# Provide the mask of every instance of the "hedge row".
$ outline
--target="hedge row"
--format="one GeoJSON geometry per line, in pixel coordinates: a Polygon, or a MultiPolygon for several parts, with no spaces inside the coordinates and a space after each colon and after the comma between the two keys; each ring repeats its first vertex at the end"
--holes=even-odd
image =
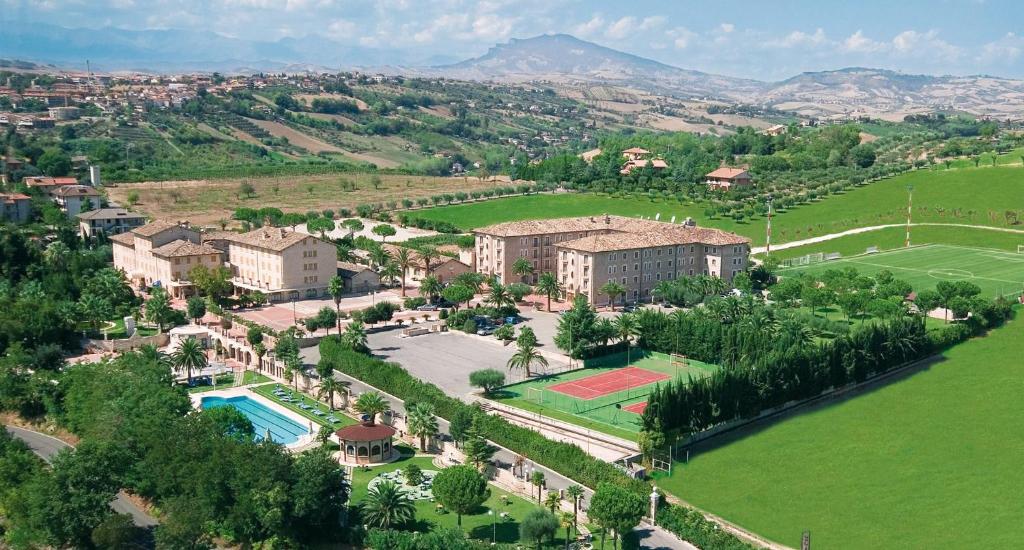
{"type": "MultiPolygon", "coordinates": [[[[484,414],[479,408],[450,397],[436,386],[416,379],[399,365],[351,351],[341,343],[337,336],[328,336],[320,342],[321,361],[329,362],[334,369],[406,401],[429,402],[433,404],[438,415],[449,420],[461,409],[467,409],[483,417],[486,432],[490,440],[520,454],[588,487],[595,488],[600,482],[609,482],[626,488],[646,498],[651,489],[648,483],[630,478],[612,465],[594,458],[575,445],[550,440],[536,432],[510,423],[500,416],[484,414]]],[[[675,520],[666,521],[663,527],[683,539],[694,543],[705,550],[730,550],[749,547],[727,532],[719,530],[716,524],[707,520],[698,512],[677,506],[665,505],[659,515],[670,512],[675,520]],[[709,533],[718,533],[713,538],[709,533]]]]}

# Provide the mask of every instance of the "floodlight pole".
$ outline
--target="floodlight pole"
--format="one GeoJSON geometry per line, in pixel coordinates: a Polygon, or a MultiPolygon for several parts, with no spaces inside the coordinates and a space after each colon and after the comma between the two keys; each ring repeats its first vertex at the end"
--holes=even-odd
{"type": "Polygon", "coordinates": [[[913,188],[912,184],[907,186],[908,196],[907,218],[906,227],[906,234],[905,247],[911,247],[911,229],[912,207],[912,194],[913,188]]]}
{"type": "Polygon", "coordinates": [[[766,238],[766,248],[765,252],[766,256],[770,254],[771,228],[771,221],[773,200],[773,196],[769,194],[766,199],[768,208],[767,213],[766,238]]]}

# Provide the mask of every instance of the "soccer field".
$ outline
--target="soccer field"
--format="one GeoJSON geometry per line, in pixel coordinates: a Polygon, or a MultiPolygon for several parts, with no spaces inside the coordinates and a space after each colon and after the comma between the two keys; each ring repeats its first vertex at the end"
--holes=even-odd
{"type": "Polygon", "coordinates": [[[692,449],[687,464],[677,463],[671,476],[657,476],[656,485],[706,510],[787,546],[799,548],[802,532],[810,530],[814,548],[869,549],[892,548],[1019,548],[1024,537],[1024,499],[1019,495],[1024,479],[1019,457],[1024,456],[1024,435],[1018,415],[1024,364],[1019,360],[1024,323],[1019,311],[1016,319],[984,336],[957,345],[923,367],[876,386],[790,414],[784,419],[756,424],[692,449]]]}
{"type": "Polygon", "coordinates": [[[690,359],[673,361],[667,354],[633,351],[628,366],[624,355],[614,357],[607,366],[585,368],[504,387],[499,402],[611,434],[632,439],[639,429],[639,420],[644,408],[647,396],[657,384],[665,384],[674,379],[687,380],[708,377],[717,370],[717,366],[690,359]]]}
{"type": "Polygon", "coordinates": [[[833,260],[801,266],[779,269],[779,276],[785,276],[806,273],[816,274],[831,269],[841,269],[852,267],[862,274],[871,275],[883,270],[889,270],[898,278],[905,280],[917,291],[933,288],[940,281],[954,281],[967,280],[979,286],[986,297],[1020,294],[1024,288],[1024,254],[989,249],[933,244],[833,260]]]}

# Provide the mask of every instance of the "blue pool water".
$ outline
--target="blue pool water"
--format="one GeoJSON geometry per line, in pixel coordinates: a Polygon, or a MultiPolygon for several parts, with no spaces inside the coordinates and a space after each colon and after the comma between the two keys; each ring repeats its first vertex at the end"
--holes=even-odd
{"type": "Polygon", "coordinates": [[[201,409],[225,406],[233,406],[245,415],[253,425],[256,440],[262,440],[269,428],[273,442],[286,445],[296,442],[300,436],[308,434],[308,428],[289,418],[265,406],[259,402],[246,396],[238,396],[228,398],[210,396],[201,398],[201,409]]]}

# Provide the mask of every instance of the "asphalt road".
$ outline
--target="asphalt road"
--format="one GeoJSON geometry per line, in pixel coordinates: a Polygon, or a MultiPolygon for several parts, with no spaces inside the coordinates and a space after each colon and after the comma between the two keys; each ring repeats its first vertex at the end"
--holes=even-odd
{"type": "MultiPolygon", "coordinates": [[[[635,529],[640,536],[641,547],[652,549],[674,549],[697,550],[696,547],[680,540],[670,533],[660,528],[653,528],[647,525],[641,525],[635,529]]],[[[546,481],[546,488],[551,489],[564,489],[571,485],[579,484],[543,466],[529,461],[526,466],[528,469],[544,472],[546,481]]],[[[353,393],[358,394],[368,391],[379,391],[379,390],[343,373],[335,372],[336,378],[350,382],[353,393]]],[[[516,453],[499,446],[499,450],[494,456],[495,463],[504,465],[507,470],[515,461],[516,453]]],[[[382,392],[387,399],[393,411],[405,415],[404,402],[382,392]]],[[[304,361],[308,363],[314,358],[319,359],[319,352],[314,348],[302,349],[304,361]]],[[[445,419],[438,418],[439,430],[441,434],[449,435],[449,425],[445,419]]],[[[587,502],[592,494],[588,489],[583,501],[587,502]]]]}
{"type": "MultiPolygon", "coordinates": [[[[48,435],[18,427],[5,425],[6,429],[15,437],[23,441],[39,456],[48,462],[60,451],[71,446],[60,440],[48,435]]],[[[129,500],[122,491],[110,504],[111,508],[119,514],[129,514],[137,527],[150,528],[158,524],[157,520],[129,500]]]]}

